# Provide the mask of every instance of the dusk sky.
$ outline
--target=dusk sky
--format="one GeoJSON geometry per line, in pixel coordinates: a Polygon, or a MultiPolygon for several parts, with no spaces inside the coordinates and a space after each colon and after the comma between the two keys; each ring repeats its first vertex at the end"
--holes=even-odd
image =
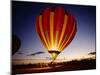
{"type": "Polygon", "coordinates": [[[40,40],[38,35],[36,31],[36,16],[38,16],[42,10],[48,7],[62,6],[72,14],[75,18],[77,22],[77,32],[74,38],[70,44],[61,52],[57,58],[58,59],[63,59],[78,58],[87,56],[89,52],[95,52],[96,50],[95,46],[96,30],[96,7],[94,6],[86,6],[78,5],[60,4],[41,3],[31,2],[19,2],[13,1],[12,4],[12,33],[19,37],[21,41],[21,46],[18,52],[17,51],[15,55],[13,55],[13,59],[47,59],[45,58],[50,57],[50,54],[48,53],[46,48],[45,48],[40,40]],[[34,55],[36,56],[26,56],[32,53],[39,52],[41,52],[40,51],[45,53],[34,55]],[[19,52],[23,53],[21,54],[17,53],[19,52]]]}

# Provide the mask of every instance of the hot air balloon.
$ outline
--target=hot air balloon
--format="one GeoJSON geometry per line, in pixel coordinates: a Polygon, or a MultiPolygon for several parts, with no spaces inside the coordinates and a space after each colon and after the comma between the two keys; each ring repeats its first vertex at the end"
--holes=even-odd
{"type": "Polygon", "coordinates": [[[77,29],[76,25],[76,21],[73,15],[66,10],[62,7],[54,7],[56,8],[52,7],[54,8],[46,8],[40,13],[41,14],[37,16],[36,21],[36,30],[43,44],[47,49],[50,54],[52,59],[55,60],[61,51],[63,51],[65,47],[66,47],[70,44],[74,37],[76,33],[77,29]]]}

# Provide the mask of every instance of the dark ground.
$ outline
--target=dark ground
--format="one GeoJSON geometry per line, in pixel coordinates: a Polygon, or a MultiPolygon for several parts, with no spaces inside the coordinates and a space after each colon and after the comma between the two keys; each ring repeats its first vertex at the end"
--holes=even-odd
{"type": "Polygon", "coordinates": [[[59,63],[55,62],[51,64],[52,63],[44,63],[30,64],[24,65],[26,64],[20,65],[12,65],[12,74],[21,74],[32,73],[36,73],[51,72],[66,71],[72,71],[79,70],[83,70],[96,69],[96,59],[81,59],[83,60],[78,61],[80,60],[74,60],[67,62],[61,62],[59,63]]]}

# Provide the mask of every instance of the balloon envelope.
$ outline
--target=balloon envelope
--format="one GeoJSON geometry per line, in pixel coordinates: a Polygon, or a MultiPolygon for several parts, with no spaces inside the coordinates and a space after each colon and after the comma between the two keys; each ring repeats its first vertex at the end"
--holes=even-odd
{"type": "Polygon", "coordinates": [[[51,55],[52,59],[56,59],[57,55],[63,50],[64,50],[64,48],[68,46],[73,39],[75,35],[77,30],[76,25],[76,21],[74,17],[72,16],[74,15],[72,15],[62,7],[57,7],[53,8],[48,8],[44,9],[40,15],[38,17],[37,15],[36,24],[36,29],[39,36],[42,42],[47,49],[48,51],[51,55]]]}

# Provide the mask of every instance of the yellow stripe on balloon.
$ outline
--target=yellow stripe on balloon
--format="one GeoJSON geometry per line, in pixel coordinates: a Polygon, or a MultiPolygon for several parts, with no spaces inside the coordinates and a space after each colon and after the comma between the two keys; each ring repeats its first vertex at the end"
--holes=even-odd
{"type": "Polygon", "coordinates": [[[56,34],[55,39],[54,45],[55,43],[55,48],[54,49],[58,50],[57,46],[58,42],[58,39],[59,31],[56,31],[56,32],[55,36],[56,34]]]}
{"type": "Polygon", "coordinates": [[[64,49],[66,44],[70,41],[73,34],[75,30],[75,22],[71,33],[68,38],[68,39],[64,45],[59,49],[63,50],[64,49]]]}
{"type": "Polygon", "coordinates": [[[61,34],[58,44],[58,47],[57,48],[59,49],[61,45],[62,40],[63,40],[65,29],[66,29],[68,16],[66,14],[64,17],[64,22],[61,34]]]}
{"type": "Polygon", "coordinates": [[[48,45],[48,50],[50,47],[50,42],[48,32],[46,31],[45,33],[48,45]]]}
{"type": "Polygon", "coordinates": [[[50,36],[51,40],[50,38],[51,42],[51,47],[49,48],[54,48],[54,41],[53,34],[53,30],[54,18],[54,12],[50,12],[50,36]]]}
{"type": "Polygon", "coordinates": [[[60,49],[61,51],[61,48],[65,42],[69,35],[67,33],[63,40],[61,45],[60,46],[59,50],[60,49]]]}
{"type": "Polygon", "coordinates": [[[49,47],[46,40],[44,33],[42,26],[42,15],[40,15],[39,18],[39,23],[40,31],[42,35],[42,36],[47,48],[49,48],[49,47]]]}

